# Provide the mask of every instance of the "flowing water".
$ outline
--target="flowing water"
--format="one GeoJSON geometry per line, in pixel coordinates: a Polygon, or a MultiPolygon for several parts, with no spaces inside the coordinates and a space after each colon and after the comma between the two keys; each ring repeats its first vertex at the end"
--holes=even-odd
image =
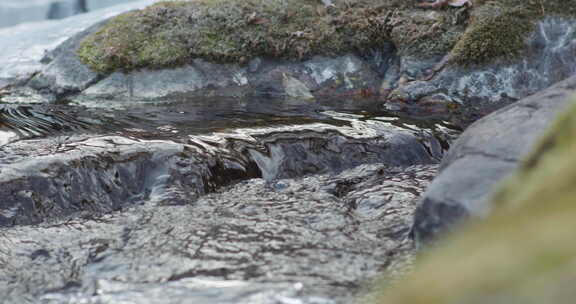
{"type": "Polygon", "coordinates": [[[0,280],[0,293],[7,303],[309,303],[350,303],[362,285],[413,251],[412,244],[408,236],[416,200],[436,172],[438,161],[457,132],[438,119],[403,118],[381,111],[373,100],[322,100],[316,102],[280,99],[185,98],[161,103],[124,103],[100,101],[87,107],[70,105],[32,106],[33,110],[58,117],[62,112],[78,121],[54,133],[10,142],[0,149],[0,193],[5,200],[0,207],[0,280]]]}

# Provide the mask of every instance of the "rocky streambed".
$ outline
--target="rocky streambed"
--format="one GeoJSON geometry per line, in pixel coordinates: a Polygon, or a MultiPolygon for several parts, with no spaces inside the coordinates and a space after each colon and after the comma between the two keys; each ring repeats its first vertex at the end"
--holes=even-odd
{"type": "MultiPolygon", "coordinates": [[[[325,7],[314,1],[215,1],[217,8],[199,2],[158,4],[136,12],[156,1],[140,0],[56,21],[21,25],[0,31],[0,103],[38,102],[43,104],[1,106],[0,116],[0,300],[9,303],[352,303],[358,290],[381,271],[394,272],[409,266],[415,245],[426,243],[450,230],[458,230],[463,218],[484,218],[493,210],[489,199],[498,183],[512,172],[556,114],[562,111],[574,89],[575,7],[564,1],[473,1],[471,6],[430,10],[417,8],[419,1],[334,1],[325,7]],[[448,119],[462,127],[496,109],[500,109],[472,125],[443,157],[459,130],[441,119],[448,119]],[[410,113],[419,117],[398,117],[410,113]]],[[[413,298],[440,292],[466,288],[432,288],[432,292],[406,288],[406,304],[419,302],[413,298]]],[[[426,287],[451,281],[438,280],[436,271],[422,271],[426,287]]],[[[448,261],[437,269],[458,270],[448,261]]]]}
{"type": "Polygon", "coordinates": [[[117,303],[123,301],[143,303],[283,303],[347,303],[362,284],[390,265],[410,256],[413,246],[408,236],[417,198],[435,174],[438,161],[457,132],[441,121],[398,118],[370,107],[372,102],[223,99],[204,98],[191,102],[129,106],[124,109],[73,108],[76,118],[91,125],[83,130],[37,138],[17,140],[2,146],[0,176],[3,201],[0,211],[0,273],[0,292],[7,303],[117,303]]]}

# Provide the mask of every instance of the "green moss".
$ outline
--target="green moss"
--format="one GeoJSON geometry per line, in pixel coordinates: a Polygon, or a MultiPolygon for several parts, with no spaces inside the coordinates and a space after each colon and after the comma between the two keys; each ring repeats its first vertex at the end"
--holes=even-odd
{"type": "Polygon", "coordinates": [[[244,63],[257,56],[300,60],[316,55],[332,56],[380,47],[385,41],[393,42],[401,54],[421,57],[451,54],[451,62],[460,65],[481,64],[499,59],[511,59],[523,52],[526,37],[532,30],[535,21],[549,14],[576,15],[576,0],[509,0],[475,1],[475,6],[467,12],[459,9],[425,10],[415,8],[413,1],[397,0],[347,0],[335,1],[336,7],[327,9],[317,0],[196,0],[192,1],[167,1],[158,3],[144,9],[126,13],[112,19],[97,32],[85,38],[78,51],[81,61],[100,73],[110,73],[117,70],[128,71],[144,68],[162,68],[178,66],[190,62],[196,57],[219,63],[236,62],[244,63]],[[472,13],[467,27],[465,23],[467,13],[472,13]]]}
{"type": "Polygon", "coordinates": [[[522,2],[523,4],[527,5],[528,9],[537,15],[543,16],[550,15],[555,15],[568,17],[572,17],[576,16],[576,0],[529,0],[525,1],[515,0],[516,3],[522,2]]]}
{"type": "Polygon", "coordinates": [[[476,64],[481,64],[496,59],[512,59],[520,55],[526,44],[525,40],[527,36],[534,28],[534,21],[523,7],[507,7],[490,3],[475,10],[473,17],[473,21],[459,40],[452,51],[451,58],[452,62],[465,65],[476,64]]]}
{"type": "Polygon", "coordinates": [[[127,71],[145,67],[168,67],[182,64],[189,52],[185,44],[181,42],[181,33],[174,32],[172,27],[177,27],[179,19],[169,23],[162,15],[169,11],[176,11],[183,5],[180,3],[166,2],[163,7],[156,5],[150,7],[148,11],[137,11],[126,13],[112,19],[109,23],[96,33],[87,37],[81,44],[78,54],[82,61],[97,71],[107,73],[116,70],[123,70],[127,71]]]}
{"type": "Polygon", "coordinates": [[[195,58],[202,58],[216,62],[244,62],[257,56],[291,59],[304,59],[318,54],[331,56],[379,45],[388,38],[383,16],[389,9],[406,7],[405,3],[397,0],[355,1],[342,2],[338,7],[326,10],[319,1],[305,0],[199,0],[161,2],[145,9],[126,13],[111,20],[96,33],[87,37],[81,44],[78,53],[81,60],[98,72],[107,73],[117,70],[128,71],[141,68],[162,68],[180,65],[195,58]]]}
{"type": "Polygon", "coordinates": [[[576,0],[565,1],[561,0],[493,0],[491,1],[478,1],[471,14],[470,24],[451,52],[451,62],[460,65],[476,65],[502,60],[507,61],[517,59],[525,49],[527,36],[533,32],[536,21],[540,20],[546,16],[556,15],[576,17],[576,0]]]}
{"type": "Polygon", "coordinates": [[[558,120],[517,173],[503,188],[494,201],[498,209],[491,218],[469,225],[422,257],[413,274],[403,282],[389,289],[382,289],[366,300],[370,303],[387,304],[446,304],[461,303],[478,304],[489,303],[514,304],[571,303],[576,295],[573,285],[573,279],[576,272],[576,245],[573,240],[576,229],[576,160],[574,152],[576,148],[576,103],[558,120]]]}
{"type": "Polygon", "coordinates": [[[421,57],[443,55],[449,52],[458,40],[465,27],[456,23],[457,16],[457,11],[453,9],[438,11],[412,9],[412,10],[397,11],[391,19],[392,29],[391,27],[390,37],[392,41],[398,48],[401,55],[411,55],[421,57]]]}

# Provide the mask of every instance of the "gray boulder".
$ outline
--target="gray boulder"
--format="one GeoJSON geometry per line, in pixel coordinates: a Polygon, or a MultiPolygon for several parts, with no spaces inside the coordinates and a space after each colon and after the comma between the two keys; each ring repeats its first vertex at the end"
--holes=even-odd
{"type": "MultiPolygon", "coordinates": [[[[404,77],[417,78],[439,62],[432,60],[398,55],[392,47],[368,57],[361,57],[351,54],[334,58],[317,57],[303,62],[291,62],[257,59],[247,66],[214,64],[198,59],[188,66],[171,70],[144,70],[127,74],[115,73],[80,92],[80,97],[97,98],[106,97],[144,99],[156,99],[182,93],[225,95],[269,94],[282,95],[291,90],[282,84],[283,74],[287,74],[301,81],[315,96],[347,94],[364,89],[370,92],[376,92],[389,85],[396,88],[390,96],[391,102],[386,105],[396,107],[395,99],[414,104],[418,108],[426,108],[426,102],[454,102],[468,106],[480,100],[489,105],[502,104],[519,99],[545,88],[574,74],[576,70],[572,55],[576,49],[576,24],[572,19],[548,18],[538,23],[537,29],[528,40],[527,55],[522,60],[504,65],[498,64],[467,68],[449,65],[428,81],[415,80],[405,84],[400,80],[404,77]],[[384,70],[379,70],[374,64],[378,57],[387,58],[392,63],[384,70]]],[[[71,68],[61,64],[75,59],[75,53],[67,53],[59,57],[61,61],[49,65],[37,79],[55,77],[54,70],[69,73],[71,68]]],[[[66,89],[68,83],[54,83],[51,87],[52,91],[59,92],[66,89]]],[[[80,79],[76,87],[84,87],[80,79]]],[[[76,44],[69,44],[69,48],[77,48],[76,44]]]]}
{"type": "Polygon", "coordinates": [[[431,241],[440,234],[455,228],[457,223],[468,217],[483,218],[491,212],[490,198],[497,188],[498,183],[512,173],[520,161],[531,149],[556,116],[569,102],[568,97],[576,91],[576,77],[572,77],[549,88],[515,103],[479,120],[468,128],[452,146],[442,161],[439,174],[424,194],[416,213],[413,234],[419,244],[431,241]]]}

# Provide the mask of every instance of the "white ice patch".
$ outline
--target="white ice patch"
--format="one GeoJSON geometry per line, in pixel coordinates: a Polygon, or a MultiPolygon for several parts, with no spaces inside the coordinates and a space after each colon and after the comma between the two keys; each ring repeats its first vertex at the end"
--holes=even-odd
{"type": "Polygon", "coordinates": [[[335,77],[336,73],[336,71],[332,69],[314,69],[312,73],[312,76],[316,82],[320,84],[335,77]]]}
{"type": "Polygon", "coordinates": [[[246,77],[246,73],[242,72],[244,71],[239,71],[241,72],[234,73],[233,78],[234,81],[237,85],[242,86],[247,85],[248,83],[248,78],[246,77]]]}
{"type": "Polygon", "coordinates": [[[6,218],[11,218],[15,216],[16,216],[17,212],[18,212],[19,206],[13,206],[9,208],[0,209],[0,216],[2,216],[6,218]]]}
{"type": "Polygon", "coordinates": [[[270,146],[268,155],[252,149],[249,150],[250,154],[262,172],[263,178],[267,181],[271,181],[275,179],[279,174],[281,165],[283,165],[285,156],[281,148],[276,146],[270,146]]]}
{"type": "Polygon", "coordinates": [[[0,146],[2,146],[19,139],[19,137],[15,132],[11,131],[4,130],[0,130],[0,146]]]}
{"type": "Polygon", "coordinates": [[[340,76],[346,78],[348,82],[349,80],[347,76],[349,74],[356,73],[360,68],[360,66],[356,64],[351,56],[347,56],[323,61],[309,61],[306,65],[311,71],[311,75],[316,82],[316,83],[321,84],[329,80],[340,76]]]}

